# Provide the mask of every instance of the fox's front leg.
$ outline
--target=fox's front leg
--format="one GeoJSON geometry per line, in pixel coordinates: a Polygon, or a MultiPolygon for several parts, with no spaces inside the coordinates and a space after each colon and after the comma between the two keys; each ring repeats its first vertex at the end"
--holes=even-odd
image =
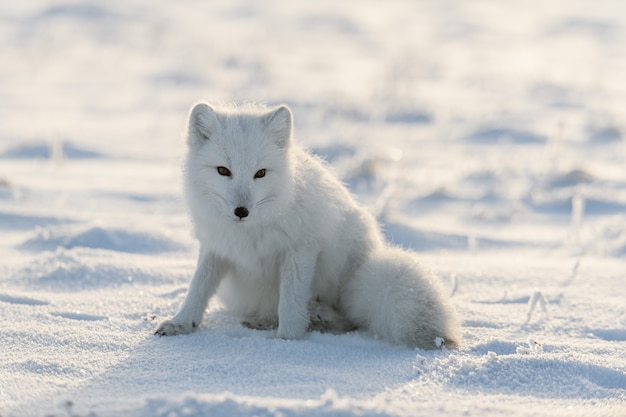
{"type": "Polygon", "coordinates": [[[281,338],[290,339],[298,339],[303,337],[306,333],[309,323],[308,302],[310,298],[311,290],[311,284],[313,279],[317,254],[309,251],[302,251],[300,252],[290,252],[285,255],[280,276],[280,292],[278,308],[278,327],[277,336],[281,338]]]}
{"type": "Polygon", "coordinates": [[[161,323],[155,332],[156,335],[165,336],[190,333],[201,324],[204,312],[208,304],[209,299],[215,292],[225,272],[225,265],[212,253],[203,251],[201,247],[197,267],[182,305],[177,313],[171,320],[167,320],[161,323]]]}

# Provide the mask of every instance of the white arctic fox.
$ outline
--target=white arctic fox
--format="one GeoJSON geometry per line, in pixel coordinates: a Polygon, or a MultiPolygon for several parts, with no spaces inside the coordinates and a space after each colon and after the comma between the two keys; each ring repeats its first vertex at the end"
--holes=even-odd
{"type": "Polygon", "coordinates": [[[182,306],[173,319],[162,322],[156,331],[157,335],[173,335],[191,332],[200,325],[209,299],[218,290],[227,307],[241,315],[246,326],[261,329],[277,328],[277,337],[289,339],[303,338],[308,330],[347,331],[359,328],[389,342],[428,349],[441,346],[454,347],[460,343],[461,335],[457,317],[436,276],[420,265],[413,254],[387,245],[373,216],[356,202],[343,185],[331,174],[320,160],[292,142],[292,112],[285,106],[269,109],[256,105],[219,107],[199,102],[189,113],[185,183],[186,196],[200,247],[197,268],[182,306]]]}

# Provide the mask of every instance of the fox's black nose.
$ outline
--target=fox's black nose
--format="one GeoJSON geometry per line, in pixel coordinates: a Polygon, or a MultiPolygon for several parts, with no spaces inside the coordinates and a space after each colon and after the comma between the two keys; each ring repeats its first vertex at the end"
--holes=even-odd
{"type": "Polygon", "coordinates": [[[247,217],[249,214],[249,212],[247,208],[245,207],[238,207],[234,209],[234,214],[241,219],[247,217]]]}

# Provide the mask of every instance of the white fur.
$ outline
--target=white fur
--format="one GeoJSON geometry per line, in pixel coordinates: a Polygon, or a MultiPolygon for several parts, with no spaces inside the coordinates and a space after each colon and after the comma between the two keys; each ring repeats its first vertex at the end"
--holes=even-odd
{"type": "Polygon", "coordinates": [[[209,299],[218,289],[228,308],[241,315],[250,328],[277,328],[278,337],[290,339],[303,338],[308,328],[343,331],[359,326],[390,342],[435,349],[434,337],[442,337],[450,347],[459,343],[460,334],[454,312],[441,294],[436,278],[419,267],[412,254],[387,247],[375,219],[356,202],[341,183],[327,170],[319,159],[292,143],[292,112],[284,106],[269,110],[261,106],[231,107],[214,107],[200,102],[191,109],[188,127],[185,191],[196,235],[200,243],[198,266],[183,304],[175,317],[162,323],[155,332],[160,335],[171,335],[190,332],[200,324],[209,299]],[[234,212],[237,207],[245,207],[249,214],[241,218],[234,212]],[[219,175],[218,167],[228,168],[230,176],[219,175]],[[259,170],[264,170],[265,176],[254,178],[259,170]]]}
{"type": "Polygon", "coordinates": [[[345,313],[357,326],[366,328],[376,337],[394,343],[433,349],[442,343],[436,339],[442,339],[448,349],[457,347],[461,339],[459,322],[455,312],[444,292],[437,276],[420,264],[413,253],[392,246],[375,252],[356,272],[355,277],[344,286],[341,294],[345,313]]]}

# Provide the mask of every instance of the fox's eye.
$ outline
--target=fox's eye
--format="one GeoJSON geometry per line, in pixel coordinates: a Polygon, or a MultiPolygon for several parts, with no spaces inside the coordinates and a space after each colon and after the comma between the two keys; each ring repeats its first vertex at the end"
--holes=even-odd
{"type": "Polygon", "coordinates": [[[260,169],[262,170],[259,170],[255,173],[254,178],[263,178],[265,176],[266,172],[266,170],[264,169],[260,169]]]}
{"type": "Polygon", "coordinates": [[[217,172],[221,175],[230,177],[231,175],[231,173],[229,169],[225,167],[221,166],[217,167],[217,172]]]}

